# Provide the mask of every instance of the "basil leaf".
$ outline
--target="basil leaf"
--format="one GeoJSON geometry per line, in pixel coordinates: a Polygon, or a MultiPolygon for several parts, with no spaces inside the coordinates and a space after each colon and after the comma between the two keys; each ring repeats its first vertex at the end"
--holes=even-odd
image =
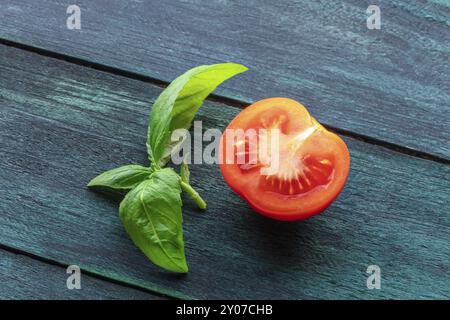
{"type": "Polygon", "coordinates": [[[248,70],[245,66],[234,63],[222,63],[224,64],[205,65],[193,68],[177,78],[162,92],[153,105],[150,116],[150,124],[148,132],[147,148],[152,165],[162,166],[168,161],[171,150],[180,143],[173,143],[169,145],[170,133],[174,130],[180,128],[189,129],[193,118],[207,96],[219,85],[224,81],[235,75],[248,70]]]}
{"type": "Polygon", "coordinates": [[[149,177],[152,171],[148,168],[138,165],[126,165],[124,166],[107,171],[99,175],[93,179],[88,183],[88,187],[96,189],[110,189],[122,191],[128,191],[130,190],[149,177]]]}
{"type": "Polygon", "coordinates": [[[189,168],[188,165],[185,160],[183,160],[180,166],[180,176],[182,181],[188,184],[189,184],[190,174],[189,168]]]}
{"type": "Polygon", "coordinates": [[[123,224],[127,232],[133,241],[150,260],[157,265],[170,271],[184,273],[188,271],[184,250],[184,245],[182,231],[182,219],[181,208],[182,204],[180,195],[181,191],[179,179],[178,175],[170,167],[155,171],[149,179],[142,182],[135,188],[129,192],[120,205],[119,213],[123,224]]]}

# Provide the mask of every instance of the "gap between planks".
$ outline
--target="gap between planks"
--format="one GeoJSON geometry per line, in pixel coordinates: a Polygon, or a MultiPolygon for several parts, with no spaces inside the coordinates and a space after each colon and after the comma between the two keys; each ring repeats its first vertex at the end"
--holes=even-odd
{"type": "MultiPolygon", "coordinates": [[[[109,66],[64,54],[55,52],[39,47],[29,45],[1,38],[0,39],[0,45],[3,45],[35,53],[47,57],[68,62],[77,65],[112,74],[117,75],[152,84],[164,88],[168,86],[168,82],[155,78],[134,72],[109,66]]],[[[450,166],[450,159],[441,157],[422,151],[361,134],[351,131],[342,129],[323,123],[322,124],[327,128],[337,133],[366,143],[375,145],[397,152],[414,157],[432,161],[450,166]]],[[[239,100],[214,94],[212,94],[206,99],[214,102],[218,102],[233,107],[242,109],[250,103],[239,100]]]]}

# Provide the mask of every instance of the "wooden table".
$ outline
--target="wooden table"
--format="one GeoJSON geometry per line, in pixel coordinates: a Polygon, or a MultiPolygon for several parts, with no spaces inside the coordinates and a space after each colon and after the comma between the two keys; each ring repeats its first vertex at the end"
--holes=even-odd
{"type": "Polygon", "coordinates": [[[68,0],[1,0],[0,9],[0,298],[202,298],[353,299],[450,298],[450,5],[444,0],[415,1],[381,0],[376,3],[381,8],[381,30],[369,30],[366,25],[368,2],[355,0],[331,1],[236,1],[210,0],[160,1],[76,0],[81,10],[81,30],[69,30],[66,25],[68,0]],[[241,62],[251,70],[225,83],[203,107],[195,119],[203,121],[204,128],[223,128],[246,104],[270,96],[287,96],[303,102],[317,119],[340,134],[349,146],[352,161],[349,179],[339,199],[324,213],[303,222],[283,223],[260,217],[227,187],[216,165],[192,165],[193,184],[210,204],[207,212],[199,212],[188,198],[184,198],[184,233],[190,272],[185,277],[164,272],[151,264],[132,243],[122,227],[117,211],[118,203],[86,189],[86,183],[98,173],[122,164],[146,162],[145,137],[149,108],[166,84],[192,66],[225,61],[241,62]],[[66,267],[72,263],[82,267],[82,290],[66,289],[66,267]],[[366,287],[368,265],[381,267],[381,290],[366,287]]]}

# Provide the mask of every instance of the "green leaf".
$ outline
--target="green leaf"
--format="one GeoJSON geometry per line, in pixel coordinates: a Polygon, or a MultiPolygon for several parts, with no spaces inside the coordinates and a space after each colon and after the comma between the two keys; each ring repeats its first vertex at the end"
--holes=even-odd
{"type": "Polygon", "coordinates": [[[179,177],[171,168],[165,168],[154,172],[149,179],[142,182],[135,188],[129,192],[120,205],[119,211],[122,222],[127,232],[133,241],[150,260],[157,265],[170,271],[181,273],[186,273],[188,269],[184,252],[184,246],[182,230],[182,217],[181,208],[182,204],[180,195],[181,191],[179,177]]]}
{"type": "Polygon", "coordinates": [[[145,167],[138,165],[127,165],[107,171],[99,175],[93,179],[88,183],[88,187],[96,189],[110,189],[122,191],[128,191],[130,190],[149,177],[152,172],[150,168],[145,167]]]}
{"type": "Polygon", "coordinates": [[[181,128],[189,129],[196,113],[208,95],[219,85],[224,81],[235,75],[248,70],[245,66],[234,63],[224,63],[222,64],[206,65],[193,68],[177,78],[162,92],[153,105],[150,116],[150,123],[148,132],[147,147],[151,163],[158,167],[164,165],[168,160],[172,149],[179,146],[179,142],[174,143],[170,143],[170,135],[173,130],[181,128]]]}
{"type": "Polygon", "coordinates": [[[182,181],[189,184],[190,173],[188,165],[185,161],[184,159],[180,166],[180,176],[182,181]]]}

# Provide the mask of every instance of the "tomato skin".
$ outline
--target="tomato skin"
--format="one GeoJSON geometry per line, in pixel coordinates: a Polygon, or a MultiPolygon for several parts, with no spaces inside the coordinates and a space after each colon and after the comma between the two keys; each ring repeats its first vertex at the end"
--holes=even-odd
{"type": "Polygon", "coordinates": [[[229,132],[225,130],[222,136],[219,150],[220,168],[225,180],[232,190],[244,199],[257,212],[270,218],[286,221],[301,220],[311,217],[325,210],[338,196],[345,184],[349,172],[350,162],[350,157],[348,149],[344,141],[334,133],[328,131],[313,118],[309,114],[305,107],[293,100],[286,98],[271,98],[259,101],[246,108],[232,120],[227,129],[246,129],[260,127],[262,123],[277,123],[285,138],[284,145],[288,145],[306,132],[313,132],[304,138],[294,152],[290,151],[292,147],[284,147],[291,152],[286,156],[281,156],[282,162],[280,170],[284,173],[268,176],[261,175],[257,170],[251,171],[243,170],[241,165],[225,163],[226,151],[225,142],[229,132]],[[297,167],[291,168],[292,163],[298,163],[297,167]]]}

